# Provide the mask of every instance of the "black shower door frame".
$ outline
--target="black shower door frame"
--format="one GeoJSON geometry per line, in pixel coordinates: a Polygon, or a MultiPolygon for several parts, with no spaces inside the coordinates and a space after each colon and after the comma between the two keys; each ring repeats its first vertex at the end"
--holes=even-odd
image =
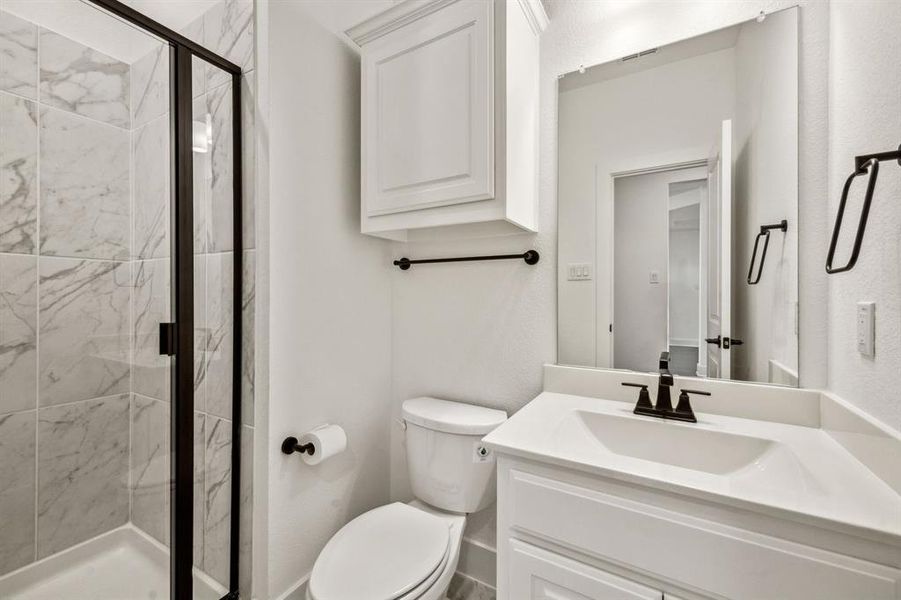
{"type": "Polygon", "coordinates": [[[170,354],[172,362],[171,448],[172,458],[170,533],[170,599],[189,600],[193,597],[194,381],[193,165],[192,60],[195,56],[229,73],[232,82],[233,178],[233,244],[234,248],[233,301],[232,443],[230,516],[229,591],[222,600],[236,600],[239,596],[239,577],[241,466],[241,366],[242,348],[243,230],[241,92],[242,68],[117,0],[87,0],[93,4],[168,43],[170,56],[170,121],[172,193],[171,212],[172,234],[172,303],[175,317],[170,347],[164,349],[161,323],[161,354],[170,354]]]}

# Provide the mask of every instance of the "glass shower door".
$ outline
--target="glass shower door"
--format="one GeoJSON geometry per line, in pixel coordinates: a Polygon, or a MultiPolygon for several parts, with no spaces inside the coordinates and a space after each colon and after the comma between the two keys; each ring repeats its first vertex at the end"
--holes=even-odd
{"type": "MultiPolygon", "coordinates": [[[[185,7],[184,39],[120,3],[103,0],[0,0],[0,597],[118,599],[184,597],[219,599],[240,588],[249,591],[251,411],[239,401],[250,381],[240,366],[253,364],[242,341],[252,314],[252,269],[245,274],[247,249],[242,242],[241,145],[240,68],[209,51],[199,39],[228,41],[234,19],[249,23],[248,1],[228,0],[185,7]]],[[[249,48],[247,29],[239,27],[240,48],[249,48]]]]}

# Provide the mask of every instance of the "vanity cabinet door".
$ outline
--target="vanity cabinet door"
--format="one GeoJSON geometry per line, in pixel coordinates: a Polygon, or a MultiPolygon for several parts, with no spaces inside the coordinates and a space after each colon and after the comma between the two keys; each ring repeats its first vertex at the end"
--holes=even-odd
{"type": "Polygon", "coordinates": [[[362,188],[364,216],[374,217],[494,198],[493,2],[463,0],[449,5],[397,29],[363,46],[362,85],[362,188]]]}
{"type": "Polygon", "coordinates": [[[510,551],[509,592],[506,597],[518,600],[662,600],[663,592],[615,575],[511,538],[508,542],[510,551]]]}

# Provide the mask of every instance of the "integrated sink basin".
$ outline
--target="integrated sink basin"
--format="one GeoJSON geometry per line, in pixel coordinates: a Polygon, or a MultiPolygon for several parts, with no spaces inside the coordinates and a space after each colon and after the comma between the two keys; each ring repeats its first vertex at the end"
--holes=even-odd
{"type": "Polygon", "coordinates": [[[773,440],[737,434],[709,430],[693,425],[583,410],[575,410],[570,414],[583,434],[610,452],[622,456],[720,475],[730,474],[758,462],[777,445],[773,440]]]}
{"type": "Polygon", "coordinates": [[[546,377],[550,384],[587,392],[597,387],[594,397],[546,390],[481,441],[497,453],[499,471],[516,472],[516,465],[539,465],[543,469],[560,469],[583,482],[596,478],[589,486],[616,497],[629,485],[733,506],[740,509],[793,519],[817,520],[826,526],[850,527],[852,531],[887,532],[901,540],[901,497],[898,490],[861,462],[832,435],[835,431],[879,458],[874,464],[884,470],[881,461],[895,460],[898,445],[891,435],[880,437],[862,421],[852,424],[850,413],[833,399],[807,391],[722,382],[708,382],[716,400],[705,405],[720,412],[697,412],[698,423],[686,423],[633,414],[635,398],[621,391],[622,373],[552,366],[546,377]],[[827,419],[847,429],[823,429],[820,419],[827,419]],[[562,371],[571,379],[562,380],[556,370],[562,371]]]}

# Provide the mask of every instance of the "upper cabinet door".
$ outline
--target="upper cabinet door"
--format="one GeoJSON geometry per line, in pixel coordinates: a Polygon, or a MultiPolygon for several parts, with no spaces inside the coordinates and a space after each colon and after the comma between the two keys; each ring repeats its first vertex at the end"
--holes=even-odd
{"type": "Polygon", "coordinates": [[[493,3],[482,0],[470,1],[462,0],[396,29],[366,45],[363,51],[362,108],[362,166],[364,214],[376,216],[489,199],[494,197],[494,174],[493,3]]]}

